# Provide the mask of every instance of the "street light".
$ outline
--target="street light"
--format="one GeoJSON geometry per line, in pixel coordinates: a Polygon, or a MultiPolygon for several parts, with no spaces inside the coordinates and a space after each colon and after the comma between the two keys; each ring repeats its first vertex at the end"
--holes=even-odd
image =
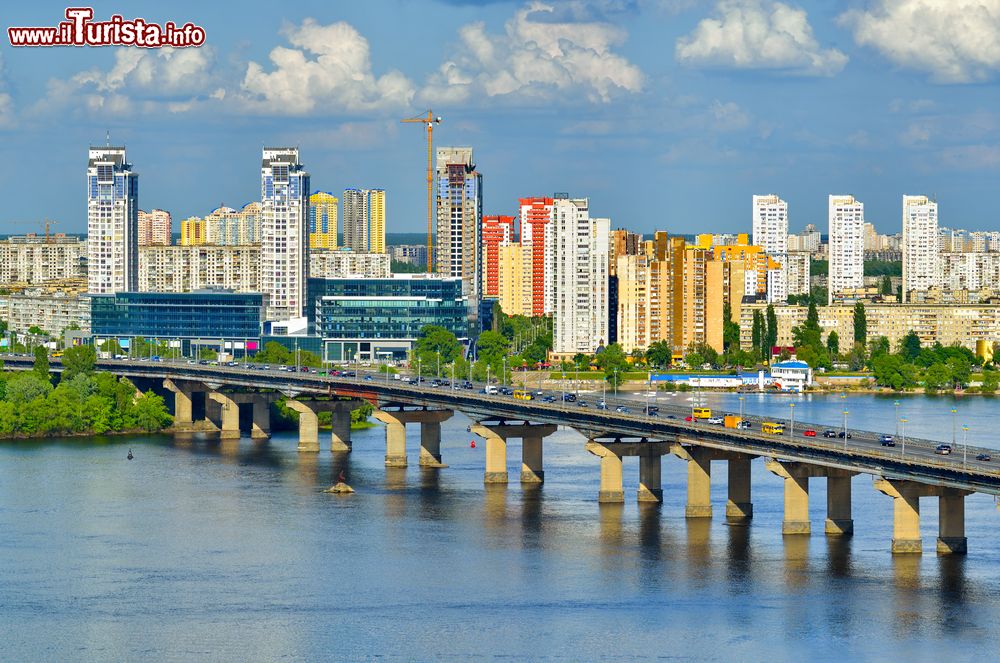
{"type": "Polygon", "coordinates": [[[963,468],[965,468],[967,463],[967,436],[968,428],[967,424],[962,426],[963,434],[963,468]]]}
{"type": "Polygon", "coordinates": [[[743,397],[742,395],[738,397],[740,410],[740,420],[742,423],[744,411],[744,395],[743,397]]]}
{"type": "Polygon", "coordinates": [[[845,451],[847,450],[848,444],[847,420],[849,412],[846,408],[843,411],[843,425],[844,447],[845,451]]]}
{"type": "Polygon", "coordinates": [[[899,410],[900,402],[897,400],[895,400],[894,403],[895,410],[896,428],[895,436],[899,438],[899,410]]]}
{"type": "MultiPolygon", "coordinates": [[[[795,403],[789,403],[790,411],[790,437],[794,437],[794,411],[795,403]]],[[[846,440],[846,434],[845,437],[846,440]]]]}
{"type": "Polygon", "coordinates": [[[905,435],[905,424],[909,421],[905,418],[901,418],[900,423],[902,424],[901,429],[902,433],[901,435],[902,439],[901,450],[901,456],[905,456],[905,444],[906,440],[905,435]]]}
{"type": "Polygon", "coordinates": [[[952,417],[952,434],[953,432],[952,441],[952,447],[956,446],[956,437],[957,411],[956,407],[951,409],[952,417]]]}
{"type": "Polygon", "coordinates": [[[617,385],[618,387],[617,376],[618,370],[616,367],[614,370],[613,368],[615,384],[614,385],[614,396],[617,400],[617,385]]]}

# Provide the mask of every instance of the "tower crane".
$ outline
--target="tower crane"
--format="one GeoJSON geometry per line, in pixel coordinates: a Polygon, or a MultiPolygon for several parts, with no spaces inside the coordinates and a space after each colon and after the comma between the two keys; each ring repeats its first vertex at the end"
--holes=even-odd
{"type": "Polygon", "coordinates": [[[401,123],[425,123],[427,132],[427,170],[426,174],[427,192],[427,273],[433,272],[434,255],[433,250],[433,213],[434,209],[433,184],[433,133],[434,125],[442,123],[442,117],[434,116],[432,111],[428,110],[425,115],[410,118],[402,119],[401,123]]]}

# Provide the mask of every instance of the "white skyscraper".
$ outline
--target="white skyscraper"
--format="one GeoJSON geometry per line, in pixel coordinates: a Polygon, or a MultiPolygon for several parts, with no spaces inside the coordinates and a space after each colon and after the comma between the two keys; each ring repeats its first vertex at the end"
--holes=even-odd
{"type": "Polygon", "coordinates": [[[133,172],[126,158],[125,147],[108,147],[89,148],[87,177],[88,185],[88,292],[95,294],[112,294],[116,292],[136,291],[138,287],[138,174],[133,172]]]}
{"type": "Polygon", "coordinates": [[[770,195],[753,195],[753,204],[752,243],[763,248],[766,253],[781,265],[781,269],[769,276],[767,302],[785,302],[788,294],[788,275],[787,258],[788,248],[788,207],[786,202],[776,195],[770,195]]]}
{"type": "Polygon", "coordinates": [[[553,280],[554,303],[553,318],[553,352],[565,356],[571,356],[577,353],[592,354],[599,347],[608,343],[608,267],[610,220],[589,218],[589,200],[556,198],[554,202],[553,260],[551,264],[553,280]]]}
{"type": "Polygon", "coordinates": [[[298,148],[264,148],[262,154],[261,181],[261,287],[267,298],[267,320],[287,320],[303,316],[306,296],[306,281],[308,277],[308,200],[310,193],[310,178],[300,162],[298,148]]]}
{"type": "Polygon", "coordinates": [[[836,296],[848,290],[855,290],[863,288],[864,254],[864,204],[849,195],[830,195],[828,212],[829,224],[829,257],[828,300],[831,304],[836,296]]]}
{"type": "Polygon", "coordinates": [[[437,239],[434,247],[436,271],[441,276],[461,277],[463,282],[463,294],[468,297],[470,320],[478,321],[478,306],[481,295],[481,271],[479,265],[481,249],[482,203],[482,175],[477,171],[471,147],[439,147],[436,151],[436,175],[437,239]]]}
{"type": "Polygon", "coordinates": [[[916,196],[904,195],[902,202],[902,285],[903,301],[910,301],[911,293],[915,291],[925,291],[939,284],[939,262],[938,211],[937,203],[930,200],[925,196],[916,196]]]}

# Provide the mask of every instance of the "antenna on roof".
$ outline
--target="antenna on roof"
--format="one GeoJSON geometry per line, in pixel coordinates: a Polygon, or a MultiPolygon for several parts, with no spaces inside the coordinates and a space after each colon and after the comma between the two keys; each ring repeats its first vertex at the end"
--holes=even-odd
{"type": "Polygon", "coordinates": [[[108,130],[106,130],[106,146],[109,147],[110,147],[110,131],[108,130]]]}

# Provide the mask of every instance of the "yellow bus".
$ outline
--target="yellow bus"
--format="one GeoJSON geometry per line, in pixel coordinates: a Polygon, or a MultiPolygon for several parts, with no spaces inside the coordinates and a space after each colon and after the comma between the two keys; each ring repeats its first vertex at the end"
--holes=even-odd
{"type": "Polygon", "coordinates": [[[521,400],[533,400],[533,396],[526,391],[520,390],[515,390],[513,393],[513,398],[521,400]]]}
{"type": "Polygon", "coordinates": [[[702,407],[694,407],[693,410],[693,419],[707,419],[712,417],[712,413],[710,408],[702,407]]]}
{"type": "Polygon", "coordinates": [[[764,422],[761,427],[762,432],[766,434],[783,435],[784,429],[782,423],[768,422],[764,422]]]}

